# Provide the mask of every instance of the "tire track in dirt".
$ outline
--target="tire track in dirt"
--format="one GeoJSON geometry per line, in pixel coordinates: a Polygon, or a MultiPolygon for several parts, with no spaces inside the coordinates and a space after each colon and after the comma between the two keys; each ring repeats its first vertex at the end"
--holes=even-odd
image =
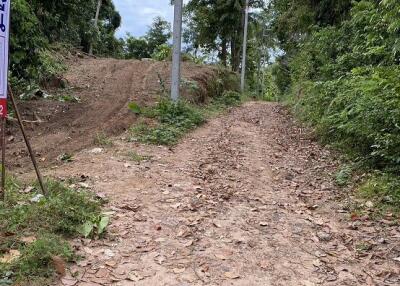
{"type": "Polygon", "coordinates": [[[397,225],[375,222],[351,222],[343,203],[338,200],[339,191],[334,185],[331,178],[336,166],[333,155],[313,141],[292,122],[283,108],[276,104],[254,102],[234,109],[197,130],[172,149],[116,140],[115,147],[96,155],[83,151],[76,156],[76,161],[47,173],[62,177],[79,177],[83,174],[89,176],[96,191],[107,194],[110,199],[109,209],[114,212],[112,225],[105,241],[75,240],[72,245],[86,258],[71,267],[72,274],[66,277],[60,285],[74,284],[84,286],[107,285],[263,285],[302,286],[319,285],[398,285],[400,278],[398,267],[392,258],[397,257],[400,237],[397,225]],[[133,150],[140,154],[153,156],[152,160],[136,164],[128,161],[127,153],[133,150]],[[372,252],[360,252],[356,246],[365,241],[375,242],[372,252]],[[384,237],[385,243],[379,243],[384,237]]]}

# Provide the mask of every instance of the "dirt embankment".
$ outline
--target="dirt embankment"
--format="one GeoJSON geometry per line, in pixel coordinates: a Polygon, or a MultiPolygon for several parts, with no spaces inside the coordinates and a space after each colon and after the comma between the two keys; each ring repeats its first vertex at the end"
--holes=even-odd
{"type": "MultiPolygon", "coordinates": [[[[150,105],[157,101],[163,89],[168,90],[170,82],[170,63],[164,62],[108,59],[80,59],[71,65],[65,77],[69,84],[70,88],[59,92],[79,98],[81,102],[64,102],[40,99],[20,102],[19,105],[30,137],[35,151],[42,165],[48,165],[54,162],[59,155],[66,153],[71,154],[81,149],[92,145],[97,134],[103,134],[107,136],[120,134],[137,120],[137,116],[128,110],[128,104],[133,101],[143,105],[150,105]]],[[[215,79],[218,72],[215,68],[187,63],[183,63],[183,77],[188,86],[183,92],[185,96],[198,101],[204,101],[208,95],[209,86],[206,86],[215,79]],[[196,89],[189,83],[196,82],[196,89]]],[[[7,135],[8,145],[7,149],[8,159],[8,168],[15,169],[30,167],[26,150],[16,123],[12,122],[7,135]]]]}

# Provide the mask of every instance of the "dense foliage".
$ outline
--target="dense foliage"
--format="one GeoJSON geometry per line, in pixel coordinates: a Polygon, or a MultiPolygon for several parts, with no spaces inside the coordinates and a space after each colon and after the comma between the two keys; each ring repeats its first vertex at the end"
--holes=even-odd
{"type": "Polygon", "coordinates": [[[128,34],[126,40],[126,58],[133,58],[138,59],[154,57],[160,57],[161,53],[166,50],[170,50],[168,42],[171,37],[171,27],[170,23],[164,20],[160,17],[156,17],[153,22],[145,36],[137,38],[132,36],[128,34]]]}
{"type": "Polygon", "coordinates": [[[94,27],[94,19],[98,0],[68,0],[64,1],[26,0],[12,0],[11,5],[12,14],[10,50],[11,54],[11,72],[13,77],[20,79],[27,79],[31,81],[40,81],[46,74],[47,70],[52,68],[55,59],[52,54],[47,52],[55,46],[60,47],[60,43],[67,46],[80,48],[85,51],[89,51],[89,45],[93,42],[95,54],[116,56],[122,49],[121,42],[115,38],[114,33],[121,23],[121,17],[115,9],[112,0],[103,0],[100,12],[98,27],[94,27]]]}
{"type": "Polygon", "coordinates": [[[300,115],[317,127],[317,131],[326,141],[337,145],[375,168],[384,169],[396,173],[400,173],[400,2],[393,0],[378,1],[366,0],[352,2],[348,1],[301,1],[297,2],[281,0],[272,1],[270,9],[275,15],[271,27],[283,53],[271,69],[280,94],[291,94],[291,99],[300,115]]]}
{"type": "MultiPolygon", "coordinates": [[[[205,53],[212,55],[216,54],[220,63],[225,66],[230,66],[233,71],[239,71],[241,58],[243,40],[244,26],[245,0],[191,0],[185,7],[185,16],[186,28],[184,33],[184,37],[189,49],[193,51],[196,56],[198,52],[205,53]]],[[[249,4],[251,8],[262,8],[264,5],[264,1],[258,0],[251,0],[249,4]]],[[[251,26],[256,23],[256,13],[250,13],[250,20],[251,26]]]]}

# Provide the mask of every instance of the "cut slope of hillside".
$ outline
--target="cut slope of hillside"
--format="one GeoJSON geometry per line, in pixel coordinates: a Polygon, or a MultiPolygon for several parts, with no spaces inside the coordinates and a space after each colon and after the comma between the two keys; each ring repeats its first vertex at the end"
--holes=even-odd
{"type": "MultiPolygon", "coordinates": [[[[99,133],[107,136],[120,134],[137,120],[137,116],[128,110],[128,104],[133,101],[143,105],[151,105],[158,100],[164,86],[167,91],[170,79],[170,63],[165,62],[87,58],[74,61],[65,75],[69,88],[58,92],[69,96],[78,98],[81,102],[63,102],[45,99],[22,101],[19,104],[30,137],[41,164],[48,165],[62,154],[70,154],[93,144],[95,138],[99,133]]],[[[188,88],[184,89],[184,96],[198,102],[206,100],[208,95],[209,84],[216,81],[218,70],[214,67],[183,63],[183,82],[187,84],[188,88]]],[[[8,132],[8,141],[7,154],[13,157],[10,168],[30,167],[25,146],[15,121],[11,123],[11,128],[8,132]]]]}

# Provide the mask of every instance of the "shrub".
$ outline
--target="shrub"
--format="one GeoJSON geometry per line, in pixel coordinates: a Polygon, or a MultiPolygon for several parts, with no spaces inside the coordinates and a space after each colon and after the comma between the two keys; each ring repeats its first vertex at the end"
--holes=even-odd
{"type": "Polygon", "coordinates": [[[225,91],[221,96],[214,99],[214,103],[219,104],[221,104],[227,107],[232,106],[236,106],[240,104],[241,100],[241,95],[239,92],[233,91],[225,91]]]}
{"type": "Polygon", "coordinates": [[[167,99],[162,99],[155,107],[141,111],[145,116],[157,119],[158,124],[154,128],[146,124],[141,124],[130,129],[134,138],[138,139],[140,141],[154,144],[169,145],[176,144],[178,140],[188,131],[204,123],[205,121],[204,117],[195,107],[184,101],[173,102],[167,99]]]}
{"type": "Polygon", "coordinates": [[[365,199],[372,200],[380,213],[384,214],[388,212],[392,212],[400,215],[400,181],[394,176],[386,174],[377,174],[369,179],[360,187],[358,192],[361,197],[365,199]]]}
{"type": "Polygon", "coordinates": [[[172,49],[170,45],[166,44],[161,44],[163,45],[158,46],[154,52],[151,56],[154,59],[158,61],[172,60],[172,49]]]}
{"type": "Polygon", "coordinates": [[[382,168],[388,168],[396,171],[400,171],[399,165],[400,161],[400,82],[398,78],[400,67],[355,68],[349,76],[336,80],[316,83],[312,83],[307,87],[303,97],[298,101],[297,106],[303,117],[315,124],[318,132],[326,142],[332,142],[348,151],[355,152],[356,155],[361,156],[373,165],[382,168]]]}

